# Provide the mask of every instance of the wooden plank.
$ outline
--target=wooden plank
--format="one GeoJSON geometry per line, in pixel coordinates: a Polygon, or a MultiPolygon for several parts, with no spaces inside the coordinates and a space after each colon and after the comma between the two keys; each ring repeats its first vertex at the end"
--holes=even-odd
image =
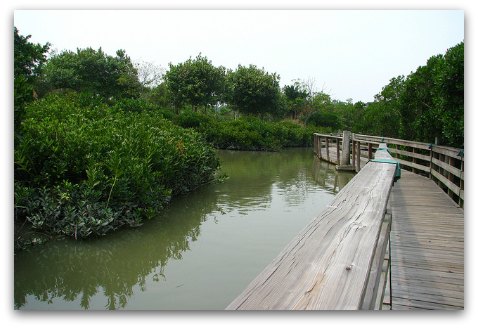
{"type": "Polygon", "coordinates": [[[395,154],[403,155],[419,159],[430,162],[430,156],[429,154],[425,155],[417,153],[407,151],[393,148],[390,148],[390,152],[394,153],[395,154]]]}
{"type": "MultiPolygon", "coordinates": [[[[334,164],[337,164],[337,158],[336,147],[330,147],[329,150],[329,159],[328,161],[323,157],[318,159],[334,164]]],[[[363,157],[359,160],[361,160],[361,165],[363,166],[368,162],[366,158],[363,157]]]]}
{"type": "Polygon", "coordinates": [[[459,186],[456,185],[447,179],[438,172],[432,169],[431,174],[436,178],[442,183],[455,194],[459,196],[460,195],[460,191],[459,186]]]}
{"type": "Polygon", "coordinates": [[[393,138],[381,137],[365,135],[358,134],[354,134],[354,138],[357,140],[366,141],[370,141],[386,143],[390,146],[391,145],[399,145],[412,147],[421,149],[425,149],[428,150],[430,146],[430,144],[425,143],[406,140],[393,138]]]}
{"type": "Polygon", "coordinates": [[[387,150],[389,149],[385,143],[380,143],[379,145],[379,149],[384,149],[381,151],[377,151],[375,155],[375,159],[381,159],[394,160],[394,159],[387,150]]]}
{"type": "Polygon", "coordinates": [[[339,134],[326,134],[314,133],[314,136],[323,137],[321,138],[330,137],[336,138],[342,140],[342,136],[339,134]]]}
{"type": "Polygon", "coordinates": [[[364,300],[361,309],[369,310],[373,310],[376,305],[377,295],[379,295],[380,286],[380,282],[382,277],[382,268],[386,251],[387,250],[391,224],[391,214],[385,214],[381,230],[374,257],[369,276],[368,283],[365,293],[364,300]]]}
{"type": "Polygon", "coordinates": [[[336,155],[337,159],[337,165],[341,165],[340,152],[340,144],[339,139],[336,139],[336,151],[337,157],[336,155]]]}
{"type": "Polygon", "coordinates": [[[418,300],[411,299],[406,297],[394,297],[392,305],[392,310],[398,309],[403,306],[411,308],[426,310],[459,310],[463,309],[463,306],[456,306],[443,303],[418,300]]]}
{"type": "Polygon", "coordinates": [[[227,309],[251,310],[268,309],[324,310],[339,309],[360,309],[363,301],[365,288],[379,235],[389,193],[392,185],[395,168],[391,164],[370,162],[336,195],[331,205],[308,225],[276,258],[262,273],[257,276],[241,294],[229,305],[227,309]]]}
{"type": "Polygon", "coordinates": [[[408,279],[401,277],[403,278],[396,278],[394,281],[394,285],[405,285],[409,288],[424,287],[439,289],[448,290],[452,290],[456,292],[460,292],[463,293],[464,291],[463,281],[458,279],[450,282],[445,283],[440,281],[439,286],[437,281],[424,280],[412,279],[408,279]]]}
{"type": "Polygon", "coordinates": [[[455,167],[443,162],[438,159],[434,158],[432,158],[432,162],[436,165],[451,173],[458,178],[464,179],[464,172],[463,172],[459,169],[455,167]]]}
{"type": "Polygon", "coordinates": [[[390,304],[390,299],[386,292],[386,288],[387,282],[389,278],[389,261],[385,260],[383,264],[382,271],[381,271],[379,284],[378,291],[378,295],[376,298],[375,304],[373,308],[375,310],[381,310],[384,303],[385,304],[390,304]],[[384,299],[388,296],[387,300],[384,299]]]}
{"type": "Polygon", "coordinates": [[[415,163],[401,159],[396,159],[400,164],[401,165],[408,166],[422,171],[426,173],[429,173],[430,171],[430,167],[415,163]]]}
{"type": "Polygon", "coordinates": [[[325,137],[325,143],[326,157],[327,161],[330,161],[329,150],[329,138],[327,137],[325,137]]]}
{"type": "Polygon", "coordinates": [[[464,308],[464,213],[432,180],[408,172],[404,172],[401,179],[396,183],[391,193],[392,214],[394,219],[390,236],[391,250],[392,310],[401,309],[450,309],[455,310],[464,308]]]}
{"type": "Polygon", "coordinates": [[[452,157],[456,159],[461,159],[463,158],[458,155],[460,153],[461,149],[457,148],[443,146],[433,145],[433,152],[436,153],[447,156],[452,157]]]}
{"type": "Polygon", "coordinates": [[[361,155],[360,146],[360,142],[357,142],[357,147],[358,151],[356,153],[358,157],[358,160],[356,161],[357,167],[357,171],[360,171],[361,169],[361,159],[360,161],[361,155]]]}

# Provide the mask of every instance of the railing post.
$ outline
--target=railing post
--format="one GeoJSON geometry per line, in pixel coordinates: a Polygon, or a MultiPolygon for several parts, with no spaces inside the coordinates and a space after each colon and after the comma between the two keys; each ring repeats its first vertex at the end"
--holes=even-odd
{"type": "Polygon", "coordinates": [[[339,139],[340,138],[336,137],[336,147],[337,165],[340,165],[341,164],[340,151],[339,143],[339,139]]]}
{"type": "MultiPolygon", "coordinates": [[[[416,157],[413,157],[412,161],[415,165],[417,161],[416,158],[416,157]]],[[[416,174],[417,173],[417,169],[416,168],[412,168],[412,172],[416,174]]],[[[417,153],[416,152],[416,148],[414,146],[412,149],[413,154],[417,153]]]]}
{"type": "Polygon", "coordinates": [[[313,149],[315,154],[317,154],[317,136],[315,133],[313,136],[313,149]]]}
{"type": "MultiPolygon", "coordinates": [[[[447,172],[447,178],[450,182],[454,183],[454,176],[451,172],[447,172]]],[[[454,166],[454,159],[450,156],[448,156],[448,163],[450,166],[454,166]]],[[[451,189],[448,189],[448,193],[449,197],[453,198],[454,193],[453,192],[451,189]]],[[[459,195],[458,196],[459,198],[459,195]]]]}
{"type": "Polygon", "coordinates": [[[429,178],[433,180],[433,173],[432,175],[433,167],[433,145],[431,144],[429,145],[430,149],[430,169],[429,178]]]}
{"type": "Polygon", "coordinates": [[[464,203],[464,202],[462,199],[462,191],[464,191],[464,180],[463,176],[464,168],[464,164],[463,157],[461,157],[461,161],[460,170],[461,171],[460,176],[460,185],[459,202],[459,206],[463,207],[464,203]]]}
{"type": "Polygon", "coordinates": [[[329,149],[329,138],[327,137],[325,137],[325,142],[326,154],[326,158],[328,162],[330,162],[329,149]]]}
{"type": "Polygon", "coordinates": [[[344,171],[355,171],[355,166],[351,165],[350,164],[350,149],[352,137],[352,133],[349,131],[343,131],[342,144],[342,152],[340,158],[339,160],[338,158],[338,164],[336,167],[337,170],[344,171]]]}
{"type": "Polygon", "coordinates": [[[361,167],[361,145],[360,141],[357,141],[357,155],[358,153],[357,160],[357,172],[360,171],[361,167]]]}
{"type": "Polygon", "coordinates": [[[373,152],[372,145],[369,141],[368,144],[368,159],[371,160],[373,155],[373,152]]]}
{"type": "Polygon", "coordinates": [[[321,137],[319,136],[317,136],[318,153],[318,158],[321,159],[322,157],[321,151],[322,147],[321,142],[321,137]]]}

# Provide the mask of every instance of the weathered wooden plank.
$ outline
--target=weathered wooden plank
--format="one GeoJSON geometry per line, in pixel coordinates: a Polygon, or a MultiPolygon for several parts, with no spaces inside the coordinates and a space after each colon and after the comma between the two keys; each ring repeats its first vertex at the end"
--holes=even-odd
{"type": "Polygon", "coordinates": [[[463,309],[463,306],[456,306],[443,303],[432,302],[426,301],[416,300],[404,297],[394,297],[392,304],[392,310],[400,309],[400,307],[407,307],[424,310],[458,310],[463,309]]]}
{"type": "MultiPolygon", "coordinates": [[[[329,147],[329,160],[327,160],[322,154],[322,157],[319,157],[320,159],[328,162],[334,164],[338,164],[337,156],[336,147],[329,147]]],[[[364,166],[368,161],[369,160],[364,157],[361,157],[361,166],[364,166]]],[[[325,153],[325,150],[324,151],[325,153]]]]}
{"type": "Polygon", "coordinates": [[[436,153],[451,157],[457,159],[464,159],[464,156],[463,158],[459,156],[459,154],[461,149],[450,147],[433,145],[433,152],[436,153]]]}
{"type": "Polygon", "coordinates": [[[380,142],[385,143],[389,145],[398,145],[407,146],[415,148],[429,150],[430,148],[430,144],[425,143],[406,140],[393,138],[381,137],[364,135],[358,134],[354,134],[354,138],[357,140],[365,141],[369,141],[380,142]]]}
{"type": "Polygon", "coordinates": [[[277,257],[263,272],[252,281],[249,286],[226,308],[244,310],[275,309],[325,310],[338,309],[360,309],[364,297],[364,293],[381,227],[387,201],[392,184],[395,168],[393,164],[369,162],[337,195],[331,205],[307,226],[277,257]]]}
{"type": "Polygon", "coordinates": [[[340,134],[326,134],[314,133],[314,136],[323,137],[321,138],[327,137],[331,137],[336,138],[340,140],[342,140],[342,135],[340,134]]]}
{"type": "Polygon", "coordinates": [[[392,148],[389,148],[390,152],[396,154],[403,155],[419,159],[430,162],[430,156],[428,153],[427,155],[411,152],[404,150],[392,148]]]}
{"type": "Polygon", "coordinates": [[[430,171],[430,167],[415,163],[406,160],[400,159],[395,159],[402,165],[411,167],[422,171],[426,173],[429,173],[430,171]]]}
{"type": "Polygon", "coordinates": [[[449,180],[438,172],[432,169],[431,172],[431,174],[441,182],[449,189],[454,193],[457,195],[460,195],[460,187],[456,185],[449,180]]]}
{"type": "Polygon", "coordinates": [[[464,306],[464,302],[463,298],[458,297],[454,297],[454,295],[445,295],[441,293],[431,294],[423,293],[419,293],[415,291],[404,291],[394,288],[394,297],[401,298],[406,298],[410,300],[417,301],[436,303],[450,305],[448,306],[462,307],[464,306]]]}
{"type": "MultiPolygon", "coordinates": [[[[382,271],[382,267],[384,262],[385,254],[388,248],[388,243],[390,231],[391,223],[391,214],[385,214],[381,230],[374,257],[369,276],[368,283],[365,293],[364,300],[361,309],[367,310],[371,310],[375,309],[376,305],[377,295],[383,292],[383,288],[381,292],[380,291],[381,286],[380,285],[382,271]]],[[[382,300],[378,301],[381,305],[382,300]]]]}
{"type": "Polygon", "coordinates": [[[451,173],[458,178],[464,179],[464,172],[463,172],[459,169],[453,166],[443,162],[438,159],[434,158],[432,158],[432,163],[438,166],[451,173]]]}
{"type": "Polygon", "coordinates": [[[407,279],[403,277],[399,278],[397,277],[394,281],[394,286],[400,285],[404,285],[409,288],[424,287],[433,288],[438,290],[442,289],[443,290],[450,290],[463,293],[464,291],[463,281],[461,279],[457,279],[449,282],[445,282],[441,281],[441,282],[426,280],[411,279],[407,279]]]}
{"type": "Polygon", "coordinates": [[[391,194],[392,214],[394,219],[390,239],[391,246],[392,300],[392,310],[401,309],[464,309],[464,213],[432,180],[406,172],[394,187],[391,194]]]}

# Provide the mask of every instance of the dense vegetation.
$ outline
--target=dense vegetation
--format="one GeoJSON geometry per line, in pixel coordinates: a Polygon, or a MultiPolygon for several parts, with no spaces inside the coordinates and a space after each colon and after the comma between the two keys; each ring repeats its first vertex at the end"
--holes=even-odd
{"type": "Polygon", "coordinates": [[[35,229],[82,238],[92,235],[102,235],[123,225],[132,226],[139,225],[143,218],[153,216],[175,195],[190,191],[211,180],[219,164],[212,147],[208,145],[198,133],[181,128],[162,118],[161,114],[155,111],[131,112],[102,104],[75,93],[61,95],[50,95],[28,106],[21,130],[21,141],[15,150],[16,179],[15,190],[17,214],[27,217],[35,229]]]}
{"type": "Polygon", "coordinates": [[[333,132],[345,129],[355,132],[431,142],[438,137],[443,144],[463,147],[464,106],[464,42],[449,49],[446,54],[431,57],[425,65],[409,75],[392,78],[371,103],[334,100],[327,93],[315,91],[313,81],[296,80],[280,89],[280,76],[252,65],[238,67],[234,70],[218,67],[201,54],[182,63],[170,64],[165,74],[153,65],[133,63],[124,50],[117,50],[115,57],[91,48],[48,54],[50,45],[33,44],[14,28],[15,196],[15,218],[19,231],[28,226],[47,235],[61,234],[78,238],[105,234],[122,226],[137,226],[144,218],[153,217],[175,195],[186,192],[212,180],[219,164],[213,148],[275,151],[285,147],[310,146],[313,132],[333,132]]]}

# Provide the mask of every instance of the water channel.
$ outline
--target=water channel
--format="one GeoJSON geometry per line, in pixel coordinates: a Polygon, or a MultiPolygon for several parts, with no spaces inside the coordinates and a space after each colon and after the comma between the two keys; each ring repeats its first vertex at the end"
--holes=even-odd
{"type": "Polygon", "coordinates": [[[331,202],[334,196],[352,177],[352,173],[336,173],[333,165],[318,161],[310,149],[291,149],[276,153],[217,151],[222,163],[221,169],[229,178],[223,182],[207,185],[194,192],[175,199],[159,217],[136,229],[125,229],[99,239],[86,241],[58,240],[20,252],[14,257],[14,304],[16,309],[53,310],[102,309],[151,310],[217,310],[224,309],[273,258],[316,216],[331,202]]]}

